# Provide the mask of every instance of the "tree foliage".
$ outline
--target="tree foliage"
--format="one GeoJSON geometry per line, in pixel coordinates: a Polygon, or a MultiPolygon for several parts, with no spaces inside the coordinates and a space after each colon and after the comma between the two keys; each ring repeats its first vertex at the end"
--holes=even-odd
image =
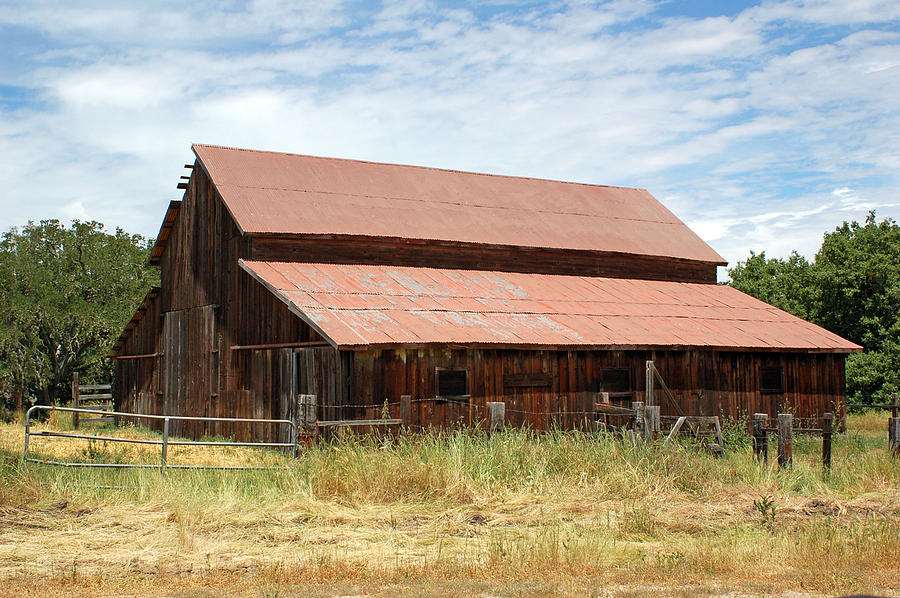
{"type": "Polygon", "coordinates": [[[900,226],[890,218],[877,222],[875,212],[870,212],[864,224],[847,221],[826,236],[812,264],[794,251],[788,259],[766,258],[765,253],[751,253],[749,258],[729,270],[733,286],[793,314],[818,324],[864,347],[865,353],[849,356],[847,363],[847,392],[851,402],[887,402],[890,393],[900,390],[900,253],[900,226]]]}
{"type": "Polygon", "coordinates": [[[158,278],[157,272],[147,264],[150,242],[139,235],[131,235],[118,228],[114,234],[107,233],[101,223],[74,221],[69,228],[55,219],[12,229],[4,234],[0,243],[0,303],[4,306],[0,320],[0,389],[7,405],[20,401],[53,404],[70,396],[69,384],[75,371],[87,382],[111,377],[111,366],[104,357],[110,345],[130,318],[135,306],[158,278]]]}

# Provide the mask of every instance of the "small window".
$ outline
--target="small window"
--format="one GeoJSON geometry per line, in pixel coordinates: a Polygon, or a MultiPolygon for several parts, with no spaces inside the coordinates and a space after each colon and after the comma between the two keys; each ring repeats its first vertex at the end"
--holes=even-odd
{"type": "Polygon", "coordinates": [[[618,393],[628,393],[632,391],[631,378],[631,368],[601,368],[599,372],[599,381],[598,388],[599,392],[618,393]]]}
{"type": "Polygon", "coordinates": [[[436,368],[436,396],[445,398],[448,397],[465,397],[469,396],[468,376],[468,370],[463,368],[436,368]]]}
{"type": "Polygon", "coordinates": [[[760,367],[760,391],[763,393],[784,393],[783,372],[783,368],[779,366],[770,366],[768,367],[760,367]]]}

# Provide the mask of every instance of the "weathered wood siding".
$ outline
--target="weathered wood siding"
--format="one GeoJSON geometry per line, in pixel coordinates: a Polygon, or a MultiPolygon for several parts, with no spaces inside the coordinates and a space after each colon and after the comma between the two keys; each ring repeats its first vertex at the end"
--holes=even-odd
{"type": "MultiPolygon", "coordinates": [[[[829,410],[842,415],[845,403],[844,355],[827,354],[711,352],[697,351],[552,351],[485,349],[451,350],[432,349],[368,350],[352,354],[352,377],[346,417],[376,417],[385,399],[393,406],[403,394],[411,395],[413,425],[445,427],[458,423],[469,425],[484,421],[486,401],[505,401],[508,424],[544,429],[556,424],[568,428],[579,426],[592,412],[603,368],[627,368],[630,372],[633,400],[645,401],[645,362],[652,358],[685,414],[710,415],[744,418],[755,412],[775,413],[789,409],[799,418],[816,417],[829,410]],[[435,369],[439,367],[468,368],[471,398],[435,398],[435,369]],[[759,368],[780,365],[784,374],[784,393],[765,393],[760,391],[759,368]]],[[[678,414],[660,390],[654,394],[663,414],[678,414]]]]}
{"type": "Polygon", "coordinates": [[[667,258],[545,248],[531,248],[492,246],[442,242],[414,242],[407,240],[331,238],[303,238],[255,237],[250,240],[251,256],[255,259],[330,263],[395,265],[593,276],[707,283],[716,284],[717,276],[715,265],[667,258]]]}
{"type": "MultiPolygon", "coordinates": [[[[246,350],[232,347],[321,340],[319,336],[282,303],[238,266],[238,258],[249,257],[249,241],[243,237],[202,168],[196,167],[161,260],[161,290],[153,306],[130,335],[116,363],[116,403],[119,410],[158,414],[261,418],[281,418],[282,356],[280,350],[246,350]],[[126,358],[144,353],[160,353],[154,360],[126,358]]],[[[271,426],[244,424],[236,426],[180,424],[173,426],[173,433],[195,437],[207,433],[244,437],[276,437],[277,431],[271,426]]]]}

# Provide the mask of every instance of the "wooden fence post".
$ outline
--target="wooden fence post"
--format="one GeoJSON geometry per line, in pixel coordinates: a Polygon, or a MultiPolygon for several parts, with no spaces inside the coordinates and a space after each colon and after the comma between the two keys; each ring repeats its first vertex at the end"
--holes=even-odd
{"type": "Polygon", "coordinates": [[[505,426],[505,402],[486,402],[489,419],[489,427],[490,431],[499,431],[505,426]]]}
{"type": "Polygon", "coordinates": [[[645,407],[646,429],[645,433],[647,438],[655,440],[658,436],[660,428],[660,407],[657,405],[645,407]]]}
{"type": "Polygon", "coordinates": [[[834,416],[833,413],[827,412],[822,416],[822,458],[823,466],[826,471],[830,471],[832,463],[832,457],[831,453],[832,443],[832,432],[834,416]]]}
{"type": "Polygon", "coordinates": [[[317,395],[305,394],[298,395],[299,406],[298,413],[299,417],[297,423],[298,429],[302,427],[306,432],[314,435],[318,432],[317,419],[317,395]]]}
{"type": "Polygon", "coordinates": [[[647,361],[645,365],[645,405],[652,405],[652,400],[654,381],[653,371],[654,365],[653,361],[647,361]]]}
{"type": "Polygon", "coordinates": [[[765,428],[768,426],[768,415],[765,413],[754,413],[752,416],[752,429],[755,453],[757,460],[761,463],[767,463],[768,459],[768,433],[765,428]]]}
{"type": "Polygon", "coordinates": [[[890,450],[893,455],[900,456],[900,417],[891,417],[888,422],[889,432],[890,450]]]}
{"type": "Polygon", "coordinates": [[[635,412],[634,417],[633,431],[636,443],[639,443],[643,441],[645,434],[645,426],[644,403],[640,401],[632,402],[632,408],[635,412]]]}
{"type": "MultiPolygon", "coordinates": [[[[73,373],[72,392],[72,402],[73,408],[77,409],[79,408],[80,400],[79,377],[78,372],[73,373]]],[[[72,419],[73,428],[78,429],[80,421],[79,412],[73,412],[72,419]]]]}
{"type": "Polygon", "coordinates": [[[792,467],[792,414],[788,413],[781,413],[777,415],[778,453],[778,461],[779,467],[792,467]]]}
{"type": "Polygon", "coordinates": [[[402,421],[404,426],[409,427],[411,423],[411,395],[400,395],[399,413],[399,417],[402,421]]]}

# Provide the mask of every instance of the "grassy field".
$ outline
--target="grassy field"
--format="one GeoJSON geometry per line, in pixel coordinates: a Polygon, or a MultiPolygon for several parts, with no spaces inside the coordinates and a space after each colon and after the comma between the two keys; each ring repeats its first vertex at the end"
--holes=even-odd
{"type": "MultiPolygon", "coordinates": [[[[479,434],[415,435],[397,439],[345,438],[308,448],[296,462],[270,451],[171,448],[169,462],[270,465],[281,469],[243,472],[191,471],[91,471],[32,465],[24,476],[19,466],[24,428],[13,424],[0,426],[0,592],[15,596],[94,595],[236,596],[441,595],[459,596],[704,595],[828,595],[853,592],[900,593],[900,463],[886,453],[886,413],[850,416],[848,433],[834,437],[834,470],[825,478],[820,467],[820,439],[802,438],[795,442],[795,466],[787,472],[755,464],[747,441],[734,432],[726,458],[718,459],[684,446],[630,447],[614,436],[555,433],[538,436],[518,430],[490,436],[479,434]]],[[[156,462],[159,453],[136,445],[106,446],[102,443],[42,438],[33,443],[33,454],[49,458],[156,462]]],[[[104,429],[103,433],[152,438],[148,431],[104,429]]]]}

